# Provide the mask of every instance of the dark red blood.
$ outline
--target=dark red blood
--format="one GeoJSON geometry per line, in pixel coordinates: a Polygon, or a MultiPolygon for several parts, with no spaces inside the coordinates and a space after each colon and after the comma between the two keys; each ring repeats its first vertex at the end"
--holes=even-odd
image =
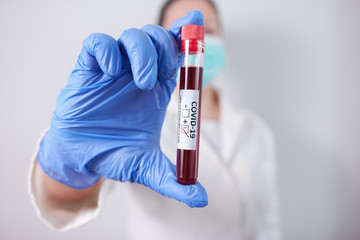
{"type": "Polygon", "coordinates": [[[177,149],[177,181],[182,184],[187,185],[193,184],[196,182],[198,175],[199,146],[200,132],[201,103],[202,78],[203,68],[197,67],[182,67],[180,71],[180,90],[187,89],[195,90],[199,90],[199,102],[197,124],[197,150],[189,150],[177,149]]]}

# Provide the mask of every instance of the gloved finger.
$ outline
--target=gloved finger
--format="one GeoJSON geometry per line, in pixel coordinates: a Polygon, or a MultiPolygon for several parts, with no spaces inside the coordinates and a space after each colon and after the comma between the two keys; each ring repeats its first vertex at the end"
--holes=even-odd
{"type": "Polygon", "coordinates": [[[166,80],[173,78],[176,73],[177,69],[177,65],[178,47],[176,42],[173,36],[166,30],[163,27],[155,25],[147,25],[140,29],[149,36],[153,43],[157,52],[158,58],[158,75],[159,79],[166,80]]]}
{"type": "Polygon", "coordinates": [[[152,89],[156,83],[158,72],[157,62],[158,58],[156,50],[154,45],[151,40],[149,36],[142,31],[138,29],[133,28],[123,32],[119,39],[120,47],[127,53],[131,66],[134,81],[138,88],[145,90],[152,89]]]}
{"type": "Polygon", "coordinates": [[[100,69],[105,74],[111,77],[115,77],[120,75],[122,64],[122,59],[119,46],[116,40],[110,36],[105,34],[96,33],[92,34],[83,41],[83,47],[77,61],[76,68],[78,70],[89,70],[100,69]]]}
{"type": "Polygon", "coordinates": [[[67,87],[70,88],[86,87],[104,80],[115,77],[119,76],[122,68],[122,59],[120,49],[118,44],[116,40],[109,36],[105,34],[95,33],[87,37],[83,42],[83,46],[80,54],[79,54],[75,68],[70,75],[67,87]]]}
{"type": "Polygon", "coordinates": [[[181,39],[181,28],[182,26],[190,24],[199,25],[203,26],[203,15],[201,12],[197,10],[193,10],[188,13],[183,17],[175,21],[171,26],[169,30],[170,33],[172,33],[175,39],[179,45],[180,47],[181,39]]]}

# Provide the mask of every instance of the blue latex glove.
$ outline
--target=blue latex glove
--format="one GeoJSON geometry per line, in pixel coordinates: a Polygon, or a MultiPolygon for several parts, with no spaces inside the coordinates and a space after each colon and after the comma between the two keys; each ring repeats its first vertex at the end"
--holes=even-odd
{"type": "Polygon", "coordinates": [[[48,176],[73,188],[81,189],[89,187],[98,181],[100,177],[123,181],[137,182],[146,186],[165,196],[173,198],[183,202],[192,207],[203,207],[207,205],[207,195],[205,190],[198,182],[194,185],[184,186],[176,182],[175,167],[162,152],[160,148],[160,135],[167,106],[176,84],[176,73],[179,63],[180,30],[183,25],[190,24],[203,25],[203,15],[198,11],[193,11],[174,23],[169,31],[159,26],[148,25],[140,29],[131,29],[124,31],[118,41],[105,34],[93,34],[84,40],[82,50],[78,58],[75,69],[70,76],[67,86],[60,92],[49,130],[41,143],[38,159],[41,168],[48,176]]]}

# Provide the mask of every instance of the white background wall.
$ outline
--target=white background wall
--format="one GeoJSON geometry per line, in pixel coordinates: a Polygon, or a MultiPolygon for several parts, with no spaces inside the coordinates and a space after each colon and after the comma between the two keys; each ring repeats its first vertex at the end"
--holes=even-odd
{"type": "MultiPolygon", "coordinates": [[[[356,240],[360,239],[360,106],[360,2],[355,0],[224,0],[218,1],[223,19],[224,32],[229,52],[229,76],[224,85],[231,98],[238,106],[252,109],[265,119],[274,130],[277,141],[278,163],[278,178],[281,201],[284,239],[299,240],[356,240]]],[[[0,179],[0,239],[23,239],[29,236],[34,239],[97,239],[102,238],[115,239],[122,235],[118,220],[122,214],[118,209],[104,207],[103,212],[97,220],[76,230],[66,233],[54,233],[37,219],[26,191],[26,184],[29,161],[39,134],[49,123],[59,89],[64,86],[80,51],[83,39],[92,32],[103,32],[118,38],[124,29],[156,22],[161,0],[124,1],[120,0],[47,1],[1,0],[0,5],[0,72],[1,76],[0,99],[0,147],[2,159],[0,179]]],[[[121,204],[121,197],[115,194],[108,201],[121,204]]]]}

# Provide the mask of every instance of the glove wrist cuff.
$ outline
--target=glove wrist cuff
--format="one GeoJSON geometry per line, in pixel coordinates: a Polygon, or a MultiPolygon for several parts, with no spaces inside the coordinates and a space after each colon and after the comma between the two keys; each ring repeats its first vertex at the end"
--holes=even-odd
{"type": "Polygon", "coordinates": [[[69,187],[77,189],[82,189],[87,188],[95,184],[101,177],[96,173],[89,173],[86,169],[82,169],[82,172],[76,170],[78,169],[75,163],[76,161],[73,159],[74,155],[73,149],[70,148],[69,144],[65,144],[57,142],[56,140],[47,133],[41,143],[37,158],[39,165],[43,172],[51,178],[68,186],[69,187]]]}

